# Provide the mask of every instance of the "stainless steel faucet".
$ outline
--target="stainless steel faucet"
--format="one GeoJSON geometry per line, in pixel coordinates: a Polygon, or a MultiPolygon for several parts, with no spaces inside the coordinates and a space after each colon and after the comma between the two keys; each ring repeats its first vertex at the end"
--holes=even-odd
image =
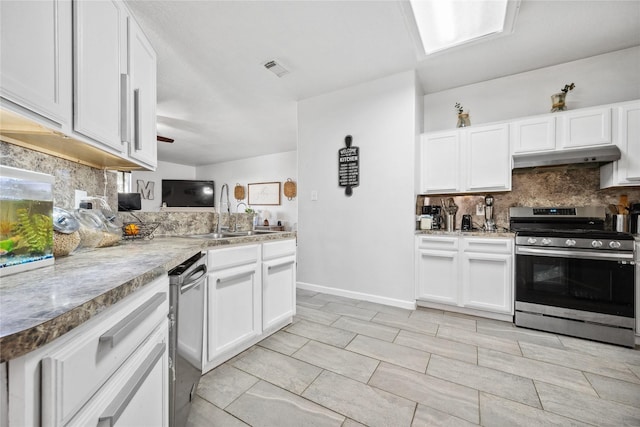
{"type": "Polygon", "coordinates": [[[227,206],[227,210],[229,221],[229,227],[228,227],[230,230],[231,218],[230,206],[229,195],[229,189],[228,184],[225,183],[221,188],[219,216],[218,220],[217,229],[217,233],[221,232],[222,213],[222,209],[223,197],[225,194],[225,189],[226,191],[227,206]]]}
{"type": "Polygon", "coordinates": [[[236,213],[239,213],[239,209],[240,205],[244,205],[246,210],[247,206],[246,203],[242,202],[240,202],[239,204],[238,202],[236,209],[236,213]]]}

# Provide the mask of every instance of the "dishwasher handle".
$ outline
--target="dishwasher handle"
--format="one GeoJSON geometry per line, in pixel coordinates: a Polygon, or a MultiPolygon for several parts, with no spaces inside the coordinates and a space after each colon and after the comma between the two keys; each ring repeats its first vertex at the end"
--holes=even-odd
{"type": "Polygon", "coordinates": [[[207,267],[204,263],[192,271],[186,278],[185,282],[180,289],[180,293],[182,294],[197,286],[201,283],[206,279],[207,267]]]}

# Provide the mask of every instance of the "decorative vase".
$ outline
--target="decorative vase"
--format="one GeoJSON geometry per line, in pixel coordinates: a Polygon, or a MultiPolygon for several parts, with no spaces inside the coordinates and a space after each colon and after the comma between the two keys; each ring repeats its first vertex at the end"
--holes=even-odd
{"type": "Polygon", "coordinates": [[[466,127],[470,126],[470,122],[469,115],[468,113],[459,113],[458,115],[457,128],[466,127]]]}
{"type": "Polygon", "coordinates": [[[555,94],[551,96],[552,103],[552,107],[551,112],[565,111],[567,109],[565,103],[566,92],[561,92],[555,94]]]}

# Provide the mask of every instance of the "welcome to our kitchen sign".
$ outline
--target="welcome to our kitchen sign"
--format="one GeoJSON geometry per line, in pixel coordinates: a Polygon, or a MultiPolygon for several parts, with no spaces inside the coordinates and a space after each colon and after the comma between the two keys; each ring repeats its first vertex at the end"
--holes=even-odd
{"type": "Polygon", "coordinates": [[[352,136],[348,134],[345,138],[345,143],[346,147],[339,150],[338,153],[338,179],[340,187],[345,187],[345,195],[350,197],[353,193],[352,188],[359,185],[359,147],[351,146],[352,140],[352,136]]]}

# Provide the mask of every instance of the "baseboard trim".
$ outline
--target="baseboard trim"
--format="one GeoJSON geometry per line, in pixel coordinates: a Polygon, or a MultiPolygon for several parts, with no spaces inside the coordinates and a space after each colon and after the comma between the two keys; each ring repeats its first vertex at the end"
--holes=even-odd
{"type": "Polygon", "coordinates": [[[422,300],[418,300],[416,304],[420,307],[429,308],[452,312],[497,320],[513,323],[513,315],[509,314],[504,314],[475,309],[461,307],[427,301],[422,300]]]}
{"type": "Polygon", "coordinates": [[[317,285],[298,281],[297,284],[297,288],[317,292],[344,297],[349,298],[357,299],[370,302],[412,310],[416,310],[416,300],[407,301],[375,295],[335,288],[317,285]]]}

